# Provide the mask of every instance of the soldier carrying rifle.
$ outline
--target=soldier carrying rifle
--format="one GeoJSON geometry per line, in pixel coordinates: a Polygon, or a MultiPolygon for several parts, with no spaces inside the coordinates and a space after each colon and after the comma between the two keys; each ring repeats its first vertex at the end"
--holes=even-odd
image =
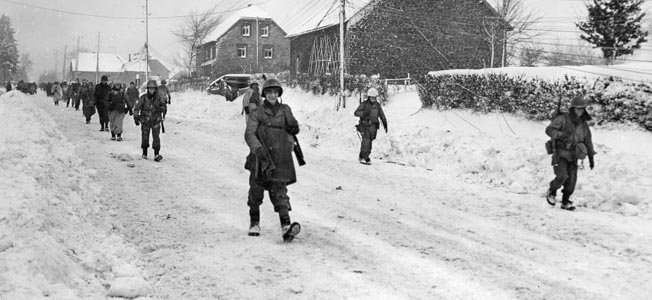
{"type": "Polygon", "coordinates": [[[262,89],[263,103],[249,115],[245,133],[245,140],[251,151],[244,167],[250,171],[248,201],[250,220],[249,236],[260,236],[260,206],[264,197],[264,191],[267,190],[274,209],[279,215],[283,240],[289,243],[300,231],[299,223],[292,223],[289,214],[291,207],[286,186],[296,182],[296,174],[292,154],[296,146],[294,136],[299,133],[299,125],[288,105],[279,103],[279,98],[284,92],[278,80],[269,79],[264,82],[262,89]]]}

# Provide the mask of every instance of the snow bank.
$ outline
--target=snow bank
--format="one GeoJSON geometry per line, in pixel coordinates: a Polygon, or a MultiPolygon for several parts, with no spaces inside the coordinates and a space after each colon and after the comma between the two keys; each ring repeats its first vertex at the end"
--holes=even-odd
{"type": "MultiPolygon", "coordinates": [[[[0,299],[105,299],[108,287],[122,275],[119,270],[138,270],[137,252],[123,241],[117,234],[112,234],[112,226],[108,219],[102,218],[108,207],[99,199],[101,187],[91,182],[96,171],[85,167],[83,161],[74,155],[74,148],[55,127],[55,123],[31,102],[36,98],[13,91],[0,96],[0,155],[0,258],[0,299]]],[[[128,276],[147,277],[140,271],[130,271],[128,276]]]]}
{"type": "MultiPolygon", "coordinates": [[[[410,92],[394,95],[384,108],[389,122],[389,133],[379,132],[372,154],[372,159],[446,173],[467,183],[479,183],[503,189],[507,192],[533,194],[533,201],[540,201],[554,175],[550,163],[550,156],[545,154],[544,143],[548,138],[544,132],[547,123],[540,123],[509,115],[497,114],[476,114],[472,112],[456,110],[443,112],[421,109],[417,93],[410,92]]],[[[589,170],[588,162],[584,162],[584,169],[580,170],[576,192],[573,198],[577,205],[594,209],[630,215],[652,216],[652,154],[648,149],[652,149],[652,135],[635,127],[623,125],[592,129],[597,152],[595,170],[589,170]]],[[[285,89],[283,101],[291,106],[301,125],[300,137],[308,163],[312,153],[327,156],[336,159],[350,159],[353,164],[357,158],[360,142],[354,127],[358,119],[352,115],[358,104],[358,98],[347,98],[347,108],[335,109],[336,97],[325,95],[316,95],[292,89],[285,89]]],[[[222,97],[207,95],[203,93],[188,93],[175,96],[177,103],[169,112],[187,118],[213,120],[230,120],[226,126],[244,126],[240,113],[241,99],[227,103],[222,97]]]]}

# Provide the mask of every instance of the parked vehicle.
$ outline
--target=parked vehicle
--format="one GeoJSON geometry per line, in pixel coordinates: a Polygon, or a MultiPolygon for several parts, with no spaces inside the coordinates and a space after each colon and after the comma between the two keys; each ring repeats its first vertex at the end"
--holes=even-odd
{"type": "Polygon", "coordinates": [[[249,86],[252,76],[249,74],[227,74],[218,78],[211,82],[206,90],[210,94],[216,94],[221,95],[225,97],[227,101],[233,101],[238,97],[246,92],[246,90],[249,86]]]}

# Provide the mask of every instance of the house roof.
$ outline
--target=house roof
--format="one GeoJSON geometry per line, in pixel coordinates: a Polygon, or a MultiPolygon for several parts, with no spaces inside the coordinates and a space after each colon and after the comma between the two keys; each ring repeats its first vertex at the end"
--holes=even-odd
{"type": "MultiPolygon", "coordinates": [[[[134,60],[136,61],[126,62],[122,68],[122,71],[127,72],[145,72],[145,60],[134,60]]],[[[170,71],[157,59],[149,59],[149,72],[153,74],[162,74],[167,73],[170,71]]]]}
{"type": "MultiPolygon", "coordinates": [[[[304,17],[302,21],[298,22],[294,22],[296,25],[288,29],[288,37],[295,36],[329,27],[334,25],[339,24],[339,14],[340,10],[339,5],[339,1],[328,1],[329,5],[324,7],[323,6],[317,11],[303,14],[304,17]]],[[[346,20],[348,21],[353,18],[374,0],[348,0],[345,9],[346,20]]]]}
{"type": "MultiPolygon", "coordinates": [[[[106,73],[113,72],[121,72],[125,60],[118,55],[109,53],[99,53],[99,73],[106,72],[106,73]]],[[[98,57],[97,53],[79,53],[78,58],[71,61],[72,69],[81,72],[95,72],[97,68],[98,64],[98,57]]]]}
{"type": "Polygon", "coordinates": [[[266,12],[254,5],[249,5],[248,7],[235,11],[227,16],[206,38],[205,41],[215,41],[221,37],[231,29],[236,23],[242,19],[271,19],[271,16],[266,12]]]}
{"type": "MultiPolygon", "coordinates": [[[[319,10],[304,14],[305,18],[300,22],[294,22],[296,25],[288,29],[288,33],[287,37],[292,37],[319,30],[324,29],[339,24],[339,15],[340,9],[337,1],[333,2],[330,2],[330,6],[322,7],[319,10]]],[[[372,3],[378,0],[347,0],[347,4],[345,8],[346,21],[349,22],[349,25],[356,22],[365,15],[365,12],[369,11],[372,7],[372,3]]],[[[492,10],[493,13],[498,14],[494,7],[490,3],[485,0],[480,0],[479,4],[485,5],[492,10]]]]}

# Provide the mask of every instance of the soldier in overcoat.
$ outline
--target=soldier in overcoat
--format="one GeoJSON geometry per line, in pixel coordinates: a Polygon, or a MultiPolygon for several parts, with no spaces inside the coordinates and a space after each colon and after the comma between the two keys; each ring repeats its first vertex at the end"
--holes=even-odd
{"type": "Polygon", "coordinates": [[[245,131],[245,140],[251,151],[245,166],[250,172],[249,182],[248,205],[250,209],[250,226],[249,235],[256,236],[260,234],[260,214],[259,207],[262,203],[264,191],[268,191],[270,200],[279,216],[283,241],[290,242],[300,231],[299,223],[292,223],[289,214],[291,210],[290,200],[287,194],[287,186],[296,182],[296,174],[293,159],[294,142],[293,138],[299,131],[299,126],[289,106],[278,101],[283,92],[282,87],[277,79],[268,79],[263,84],[262,93],[264,100],[260,106],[250,114],[245,131]]]}

